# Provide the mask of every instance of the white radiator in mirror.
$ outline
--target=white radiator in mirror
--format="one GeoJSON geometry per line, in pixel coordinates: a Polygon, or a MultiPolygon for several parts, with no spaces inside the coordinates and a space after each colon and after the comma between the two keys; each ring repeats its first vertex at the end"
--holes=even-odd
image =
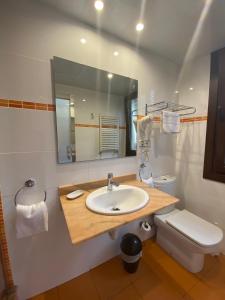
{"type": "Polygon", "coordinates": [[[120,131],[119,133],[120,127],[119,129],[120,122],[119,118],[117,116],[101,115],[99,117],[99,150],[100,154],[105,151],[110,151],[119,152],[120,144],[120,131]]]}

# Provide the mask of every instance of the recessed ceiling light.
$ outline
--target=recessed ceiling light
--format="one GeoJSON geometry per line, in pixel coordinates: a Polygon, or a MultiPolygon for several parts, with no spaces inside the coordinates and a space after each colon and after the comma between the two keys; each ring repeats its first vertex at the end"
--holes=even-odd
{"type": "Polygon", "coordinates": [[[86,102],[86,99],[82,99],[82,102],[86,102]]]}
{"type": "Polygon", "coordinates": [[[81,38],[80,41],[82,44],[86,44],[87,42],[88,41],[84,38],[81,38]]]}
{"type": "Polygon", "coordinates": [[[138,23],[136,26],[136,30],[138,31],[142,31],[144,28],[144,24],[142,23],[138,23]]]}
{"type": "Polygon", "coordinates": [[[104,2],[102,1],[95,1],[95,5],[94,3],[96,10],[101,11],[104,7],[104,2]]]}
{"type": "Polygon", "coordinates": [[[179,91],[177,90],[173,93],[178,94],[179,94],[179,91]]]}
{"type": "Polygon", "coordinates": [[[112,73],[108,73],[107,76],[110,80],[111,79],[113,78],[113,74],[112,73]]]}
{"type": "Polygon", "coordinates": [[[119,52],[118,51],[114,51],[113,55],[114,53],[114,56],[118,56],[119,54],[119,52]]]}
{"type": "Polygon", "coordinates": [[[191,90],[191,91],[195,89],[192,87],[190,87],[189,90],[191,90]]]}

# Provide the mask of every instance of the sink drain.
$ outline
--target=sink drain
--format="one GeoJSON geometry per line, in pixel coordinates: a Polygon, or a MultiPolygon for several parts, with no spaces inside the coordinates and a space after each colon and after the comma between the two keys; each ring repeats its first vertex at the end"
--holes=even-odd
{"type": "Polygon", "coordinates": [[[114,207],[113,206],[112,211],[120,211],[120,208],[116,207],[114,207]]]}

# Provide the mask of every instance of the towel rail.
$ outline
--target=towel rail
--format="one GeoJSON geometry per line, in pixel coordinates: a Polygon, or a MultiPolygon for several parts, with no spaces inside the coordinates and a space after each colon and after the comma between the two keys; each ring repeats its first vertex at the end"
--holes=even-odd
{"type": "Polygon", "coordinates": [[[196,108],[192,106],[188,106],[180,104],[175,103],[173,102],[161,101],[148,105],[147,103],[145,106],[145,114],[146,116],[151,113],[158,112],[164,110],[173,111],[171,112],[188,111],[185,113],[179,113],[180,116],[190,115],[195,113],[196,112],[196,108]]]}
{"type": "MultiPolygon", "coordinates": [[[[35,180],[33,179],[27,179],[29,180],[25,181],[24,186],[23,186],[17,190],[16,195],[15,193],[14,200],[15,206],[17,206],[17,198],[20,192],[25,188],[30,188],[34,186],[35,186],[35,180]]],[[[44,190],[44,202],[46,202],[47,194],[46,190],[45,192],[44,190]]]]}

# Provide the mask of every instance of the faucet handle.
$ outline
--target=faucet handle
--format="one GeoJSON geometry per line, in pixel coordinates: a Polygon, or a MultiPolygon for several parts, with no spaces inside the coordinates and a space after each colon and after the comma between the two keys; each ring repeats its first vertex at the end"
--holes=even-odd
{"type": "Polygon", "coordinates": [[[112,179],[113,177],[113,173],[108,173],[107,177],[109,178],[107,179],[112,179]]]}

